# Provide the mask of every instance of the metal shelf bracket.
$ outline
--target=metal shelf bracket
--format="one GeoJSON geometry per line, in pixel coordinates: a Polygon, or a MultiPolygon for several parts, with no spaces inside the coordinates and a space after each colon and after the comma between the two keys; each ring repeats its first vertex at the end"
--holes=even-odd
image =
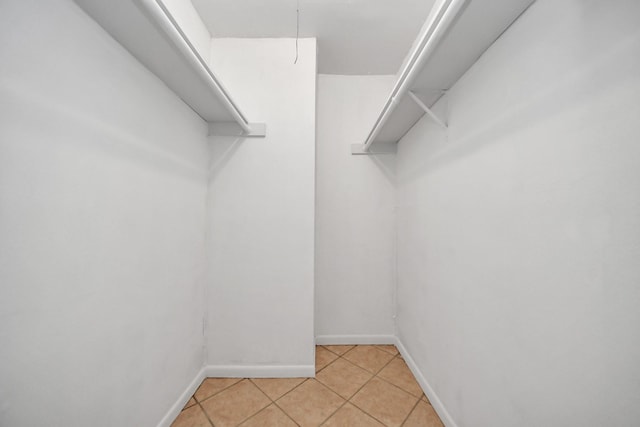
{"type": "Polygon", "coordinates": [[[366,155],[389,154],[395,154],[397,151],[397,143],[393,142],[388,142],[386,143],[377,143],[371,148],[375,148],[373,150],[365,148],[364,144],[351,144],[351,155],[366,155]]]}
{"type": "Polygon", "coordinates": [[[412,100],[431,117],[431,119],[444,129],[447,129],[448,127],[446,120],[441,120],[430,108],[426,106],[418,96],[414,92],[410,91],[408,93],[412,100]]]}
{"type": "Polygon", "coordinates": [[[237,122],[210,122],[208,125],[208,136],[223,136],[246,137],[266,137],[266,123],[248,123],[249,130],[245,131],[237,122]]]}

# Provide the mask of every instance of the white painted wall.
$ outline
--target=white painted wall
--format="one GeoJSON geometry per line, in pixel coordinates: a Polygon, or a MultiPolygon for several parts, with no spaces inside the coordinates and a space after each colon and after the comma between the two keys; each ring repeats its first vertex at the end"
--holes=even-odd
{"type": "Polygon", "coordinates": [[[219,366],[257,365],[262,367],[295,366],[306,374],[313,375],[314,353],[313,314],[314,251],[314,201],[316,49],[316,39],[300,39],[298,64],[294,65],[295,43],[290,39],[213,39],[212,44],[212,67],[251,121],[267,123],[266,138],[242,139],[212,137],[212,162],[209,207],[209,266],[207,347],[209,364],[219,366]]]}
{"type": "Polygon", "coordinates": [[[398,277],[399,337],[458,426],[633,426],[640,421],[640,262],[640,25],[640,4],[636,1],[539,0],[497,42],[452,89],[448,99],[449,128],[447,137],[425,117],[399,144],[398,163],[398,277]]]}
{"type": "Polygon", "coordinates": [[[316,318],[316,335],[320,342],[348,342],[373,340],[377,337],[394,335],[395,240],[395,155],[351,156],[350,145],[363,142],[392,88],[395,76],[354,76],[320,75],[318,79],[318,115],[316,174],[316,289],[315,296],[316,318]]]}
{"type": "Polygon", "coordinates": [[[204,245],[207,147],[205,123],[70,1],[9,0],[0,2],[0,202],[0,426],[84,425],[89,426],[155,426],[200,370],[203,362],[202,333],[204,281],[204,245]]]}

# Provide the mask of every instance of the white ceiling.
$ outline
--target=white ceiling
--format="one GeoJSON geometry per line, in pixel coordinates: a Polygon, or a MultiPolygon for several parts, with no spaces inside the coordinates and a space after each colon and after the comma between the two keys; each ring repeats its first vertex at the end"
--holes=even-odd
{"type": "MultiPolygon", "coordinates": [[[[321,74],[396,74],[432,7],[434,0],[300,0],[300,37],[318,37],[318,67],[321,74]]],[[[296,36],[296,0],[191,0],[213,37],[276,38],[296,36]]]]}

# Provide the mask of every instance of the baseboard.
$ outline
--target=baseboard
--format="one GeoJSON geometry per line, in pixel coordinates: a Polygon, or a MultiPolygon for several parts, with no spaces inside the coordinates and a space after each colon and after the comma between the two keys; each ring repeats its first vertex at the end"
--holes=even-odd
{"type": "Polygon", "coordinates": [[[292,378],[305,377],[303,378],[315,377],[315,365],[209,365],[204,367],[205,377],[236,378],[292,378]]]}
{"type": "Polygon", "coordinates": [[[393,335],[320,335],[316,337],[316,345],[373,345],[396,344],[396,337],[393,335]]]}
{"type": "Polygon", "coordinates": [[[158,424],[158,427],[170,427],[173,422],[202,382],[205,378],[205,371],[203,367],[198,373],[192,381],[183,392],[177,400],[171,407],[167,413],[158,424]]]}
{"type": "Polygon", "coordinates": [[[395,344],[400,353],[426,395],[439,417],[446,427],[457,427],[455,422],[422,373],[404,345],[402,343],[399,338],[395,337],[395,344]]]}
{"type": "MultiPolygon", "coordinates": [[[[202,368],[158,424],[158,427],[169,427],[205,378],[210,377],[243,378],[274,378],[315,377],[315,365],[309,365],[209,365],[202,368]]],[[[458,427],[428,382],[399,338],[392,335],[325,335],[316,337],[316,344],[323,345],[341,345],[392,344],[396,346],[435,410],[446,427],[458,427]]]]}

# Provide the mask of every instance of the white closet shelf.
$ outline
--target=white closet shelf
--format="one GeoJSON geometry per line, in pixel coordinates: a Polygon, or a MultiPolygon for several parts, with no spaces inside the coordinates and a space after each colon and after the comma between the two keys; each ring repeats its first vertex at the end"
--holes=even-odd
{"type": "Polygon", "coordinates": [[[249,136],[265,136],[266,130],[265,124],[249,122],[202,57],[191,43],[161,0],[74,0],[80,7],[141,63],[161,80],[178,96],[209,124],[210,132],[215,133],[249,136]]]}
{"type": "Polygon", "coordinates": [[[535,0],[438,0],[422,28],[401,68],[396,82],[382,110],[370,131],[365,142],[352,145],[352,154],[371,154],[395,152],[397,143],[416,123],[425,113],[446,130],[448,118],[439,116],[430,109],[438,100],[478,59],[493,43],[535,0]]]}

